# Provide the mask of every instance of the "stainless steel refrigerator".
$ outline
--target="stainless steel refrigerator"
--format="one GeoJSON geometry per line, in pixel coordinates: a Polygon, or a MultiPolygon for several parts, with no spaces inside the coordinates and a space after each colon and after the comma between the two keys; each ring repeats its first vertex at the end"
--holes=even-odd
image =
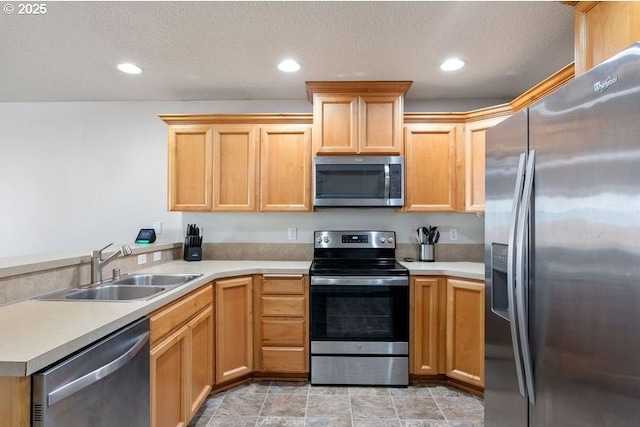
{"type": "Polygon", "coordinates": [[[640,425],[640,42],[628,49],[572,81],[527,109],[516,114],[487,132],[486,163],[485,264],[486,278],[485,427],[619,427],[640,425]]]}

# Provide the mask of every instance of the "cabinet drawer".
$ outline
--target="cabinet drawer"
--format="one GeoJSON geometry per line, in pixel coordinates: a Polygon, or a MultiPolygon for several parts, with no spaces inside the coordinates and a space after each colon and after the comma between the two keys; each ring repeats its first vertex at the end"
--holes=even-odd
{"type": "Polygon", "coordinates": [[[304,346],[306,340],[305,327],[305,323],[304,319],[272,319],[262,319],[262,344],[267,345],[294,346],[304,346]]]}
{"type": "Polygon", "coordinates": [[[207,307],[212,305],[212,286],[209,284],[189,294],[178,301],[160,309],[154,312],[150,316],[150,322],[151,346],[168,334],[181,326],[202,310],[207,307]]]}
{"type": "Polygon", "coordinates": [[[262,294],[279,294],[304,295],[304,277],[300,275],[286,276],[273,276],[265,275],[262,285],[262,294]]]}
{"type": "Polygon", "coordinates": [[[262,347],[262,367],[264,372],[293,373],[303,373],[307,371],[306,366],[306,354],[303,347],[262,347]]]}
{"type": "Polygon", "coordinates": [[[305,311],[305,296],[261,296],[262,306],[262,316],[281,316],[300,317],[304,317],[305,311]]]}

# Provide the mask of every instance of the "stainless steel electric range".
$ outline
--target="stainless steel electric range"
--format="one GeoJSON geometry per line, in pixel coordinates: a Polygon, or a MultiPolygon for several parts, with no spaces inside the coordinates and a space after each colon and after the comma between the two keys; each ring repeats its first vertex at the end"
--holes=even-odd
{"type": "Polygon", "coordinates": [[[395,260],[396,238],[394,231],[315,231],[314,236],[314,259],[310,269],[310,380],[312,384],[355,385],[385,385],[408,386],[409,366],[408,358],[409,314],[409,271],[395,260]]]}

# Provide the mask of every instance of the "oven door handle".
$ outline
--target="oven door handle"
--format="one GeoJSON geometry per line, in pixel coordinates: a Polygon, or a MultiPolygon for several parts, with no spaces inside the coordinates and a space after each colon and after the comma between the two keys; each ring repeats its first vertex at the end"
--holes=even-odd
{"type": "Polygon", "coordinates": [[[317,276],[311,276],[311,287],[319,285],[324,286],[338,285],[339,286],[403,286],[408,287],[409,285],[408,277],[404,276],[400,277],[388,276],[350,276],[346,277],[342,276],[337,277],[317,276]]]}

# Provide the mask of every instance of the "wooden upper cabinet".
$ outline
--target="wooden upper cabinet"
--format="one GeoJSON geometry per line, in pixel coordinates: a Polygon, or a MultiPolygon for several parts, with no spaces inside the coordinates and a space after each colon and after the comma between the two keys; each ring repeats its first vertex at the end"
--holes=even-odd
{"type": "Polygon", "coordinates": [[[405,211],[455,211],[457,207],[456,197],[457,173],[457,160],[456,156],[458,141],[461,135],[461,125],[455,124],[414,124],[405,126],[405,211]]]}
{"type": "Polygon", "coordinates": [[[462,190],[464,195],[464,211],[469,212],[483,212],[485,208],[485,149],[486,131],[490,128],[507,118],[507,116],[506,116],[470,122],[465,125],[464,138],[464,179],[459,180],[465,185],[462,190]]]}
{"type": "Polygon", "coordinates": [[[320,155],[357,154],[372,154],[397,155],[402,154],[403,98],[412,82],[402,81],[378,82],[368,82],[307,82],[307,92],[309,100],[313,103],[314,129],[313,136],[313,153],[320,155]]]}
{"type": "Polygon", "coordinates": [[[213,131],[211,126],[203,125],[175,125],[169,127],[168,154],[168,211],[206,211],[212,209],[212,159],[213,131]]]}
{"type": "Polygon", "coordinates": [[[581,74],[609,58],[634,43],[640,40],[640,2],[630,2],[608,1],[606,2],[578,2],[575,6],[575,72],[576,76],[581,74]]]}
{"type": "Polygon", "coordinates": [[[260,154],[260,211],[311,211],[311,126],[305,125],[274,125],[261,127],[260,154]]]}
{"type": "Polygon", "coordinates": [[[358,107],[358,97],[350,95],[315,95],[313,103],[314,105],[314,115],[313,152],[319,154],[356,154],[358,151],[358,125],[357,121],[358,107]]]}
{"type": "Polygon", "coordinates": [[[258,151],[258,130],[256,126],[248,125],[218,125],[213,128],[213,211],[256,211],[257,187],[258,151]]]}
{"type": "Polygon", "coordinates": [[[311,184],[312,116],[308,114],[264,114],[240,115],[160,115],[161,119],[169,125],[168,158],[168,210],[181,211],[311,211],[311,184]]]}
{"type": "Polygon", "coordinates": [[[403,96],[399,95],[383,96],[361,96],[359,99],[359,152],[365,154],[400,154],[402,150],[403,101],[403,96]]]}

